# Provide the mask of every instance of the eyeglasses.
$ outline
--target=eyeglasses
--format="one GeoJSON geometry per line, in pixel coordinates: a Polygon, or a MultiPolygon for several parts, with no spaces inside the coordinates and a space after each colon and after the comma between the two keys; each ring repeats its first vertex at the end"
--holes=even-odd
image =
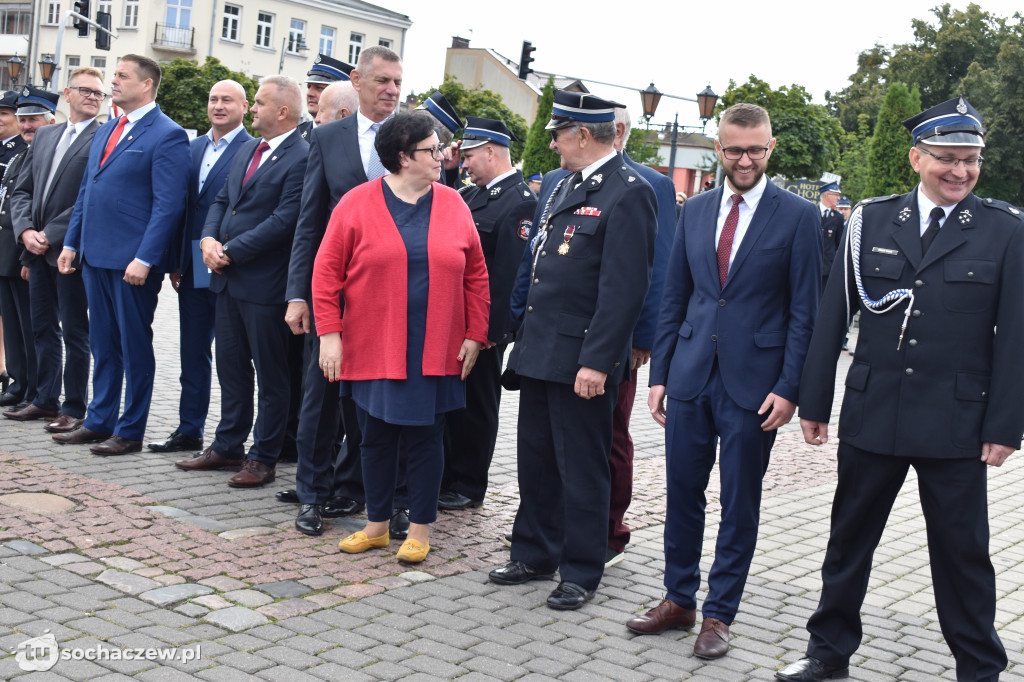
{"type": "Polygon", "coordinates": [[[948,169],[955,169],[961,162],[966,169],[977,169],[981,167],[984,160],[981,156],[971,158],[963,159],[955,157],[940,157],[933,153],[922,147],[915,147],[920,151],[934,158],[942,166],[948,169]]]}
{"type": "Polygon", "coordinates": [[[439,159],[443,157],[444,152],[448,147],[448,145],[440,144],[427,148],[415,148],[411,151],[414,153],[418,151],[429,151],[433,159],[439,159]]]}
{"type": "Polygon", "coordinates": [[[719,139],[719,144],[722,152],[726,159],[731,160],[740,160],[745,153],[750,160],[760,160],[765,158],[770,146],[761,146],[748,148],[732,147],[722,147],[719,139]]]}
{"type": "Polygon", "coordinates": [[[571,130],[575,132],[579,127],[575,125],[571,125],[566,127],[557,129],[553,129],[549,131],[553,142],[557,142],[558,140],[559,133],[566,130],[571,130]]]}
{"type": "Polygon", "coordinates": [[[110,96],[108,94],[101,91],[93,90],[86,87],[71,87],[70,90],[77,90],[81,97],[89,99],[91,97],[101,101],[110,96]]]}

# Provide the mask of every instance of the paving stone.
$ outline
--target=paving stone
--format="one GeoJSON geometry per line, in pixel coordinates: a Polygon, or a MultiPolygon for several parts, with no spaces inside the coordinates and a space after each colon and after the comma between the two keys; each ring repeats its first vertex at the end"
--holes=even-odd
{"type": "Polygon", "coordinates": [[[152,506],[147,506],[146,509],[163,515],[168,517],[175,518],[191,515],[188,512],[181,509],[169,506],[157,505],[152,506]]]}
{"type": "Polygon", "coordinates": [[[272,602],[274,598],[262,592],[250,589],[239,589],[223,593],[224,598],[250,608],[256,608],[272,602]]]}
{"type": "Polygon", "coordinates": [[[210,609],[195,603],[185,603],[175,608],[175,611],[191,618],[198,618],[210,612],[210,609]]]}
{"type": "Polygon", "coordinates": [[[160,588],[160,584],[155,581],[145,577],[113,569],[106,569],[95,579],[100,582],[109,585],[114,588],[133,595],[140,595],[141,593],[160,588]]]}
{"type": "Polygon", "coordinates": [[[312,591],[309,587],[303,585],[295,581],[288,580],[272,583],[264,583],[253,586],[253,589],[258,590],[267,594],[276,599],[284,599],[300,597],[312,591]]]}
{"type": "Polygon", "coordinates": [[[150,590],[138,595],[141,600],[160,606],[168,606],[182,602],[204,594],[209,594],[213,592],[213,588],[193,583],[183,583],[150,590]]]}
{"type": "Polygon", "coordinates": [[[219,591],[225,592],[244,589],[248,587],[247,583],[224,575],[220,575],[198,581],[200,585],[205,585],[213,588],[219,591]]]}
{"type": "Polygon", "coordinates": [[[260,613],[264,615],[278,620],[307,614],[317,610],[317,605],[303,599],[286,599],[288,600],[276,602],[255,609],[260,613]]]}
{"type": "Polygon", "coordinates": [[[81,562],[83,559],[82,555],[69,553],[64,553],[60,554],[56,554],[46,557],[41,557],[41,560],[52,566],[61,566],[65,564],[81,562]]]}
{"type": "Polygon", "coordinates": [[[186,515],[177,517],[177,520],[197,527],[209,531],[218,533],[225,531],[230,530],[230,526],[223,522],[215,519],[199,516],[186,515]]]}
{"type": "Polygon", "coordinates": [[[61,569],[80,575],[94,575],[105,571],[105,566],[99,563],[90,561],[78,561],[80,562],[70,563],[62,566],[61,569]]]}
{"type": "Polygon", "coordinates": [[[24,540],[15,540],[4,543],[6,546],[24,555],[35,555],[48,554],[49,551],[35,543],[24,540]]]}
{"type": "Polygon", "coordinates": [[[269,619],[253,610],[240,606],[236,606],[211,612],[204,616],[204,620],[234,632],[238,632],[269,623],[269,619]]]}
{"type": "Polygon", "coordinates": [[[132,572],[141,569],[146,568],[146,564],[126,557],[108,557],[101,559],[101,562],[112,568],[127,572],[132,572]]]}

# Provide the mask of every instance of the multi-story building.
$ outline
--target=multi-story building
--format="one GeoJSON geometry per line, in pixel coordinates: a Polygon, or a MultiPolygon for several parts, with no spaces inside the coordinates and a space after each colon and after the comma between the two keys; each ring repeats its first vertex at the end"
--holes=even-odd
{"type": "MultiPolygon", "coordinates": [[[[162,63],[180,57],[203,63],[207,56],[217,57],[226,67],[257,77],[281,73],[301,79],[319,52],[353,64],[364,47],[383,44],[403,55],[406,33],[412,23],[408,16],[359,0],[90,0],[90,12],[93,19],[98,11],[111,13],[111,28],[117,35],[108,52],[95,48],[95,28],[86,39],[68,25],[64,31],[53,89],[63,86],[71,70],[87,64],[102,70],[107,78],[119,55],[131,53],[147,55],[162,63]]],[[[20,57],[26,62],[18,82],[39,81],[38,61],[47,54],[57,56],[58,29],[68,10],[73,9],[74,0],[32,0],[28,2],[0,3],[0,87],[10,87],[6,61],[21,46],[20,57]]]]}

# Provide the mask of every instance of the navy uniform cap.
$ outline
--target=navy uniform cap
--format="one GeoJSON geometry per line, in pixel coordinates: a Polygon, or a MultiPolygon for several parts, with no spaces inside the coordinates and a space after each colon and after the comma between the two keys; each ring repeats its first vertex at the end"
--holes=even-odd
{"type": "Polygon", "coordinates": [[[555,90],[551,118],[545,129],[550,130],[555,130],[567,127],[578,122],[608,122],[614,120],[615,108],[625,106],[615,102],[603,99],[591,94],[562,90],[555,90]]]}
{"type": "Polygon", "coordinates": [[[13,110],[17,108],[18,92],[14,91],[0,91],[3,95],[0,95],[0,108],[8,108],[13,110]]]}
{"type": "Polygon", "coordinates": [[[440,91],[434,91],[426,100],[416,108],[425,110],[429,112],[454,134],[463,127],[463,122],[454,108],[440,91]]]}
{"type": "Polygon", "coordinates": [[[843,196],[837,202],[837,207],[851,207],[852,203],[849,197],[843,196]]]}
{"type": "Polygon", "coordinates": [[[489,143],[493,143],[508,147],[512,141],[519,141],[504,123],[499,120],[468,116],[461,149],[471,149],[489,143]]]}
{"type": "Polygon", "coordinates": [[[540,173],[535,173],[527,178],[528,181],[531,182],[537,181],[538,182],[542,181],[543,177],[540,173]]]}
{"type": "Polygon", "coordinates": [[[339,81],[350,81],[350,72],[355,68],[351,65],[323,54],[318,54],[311,69],[307,73],[306,84],[315,83],[320,83],[327,84],[339,81]]]}
{"type": "Polygon", "coordinates": [[[919,142],[940,146],[955,146],[962,145],[984,147],[984,131],[981,114],[961,96],[937,105],[913,117],[904,120],[903,124],[911,133],[915,145],[919,142]]]}
{"type": "Polygon", "coordinates": [[[17,106],[16,115],[21,116],[27,116],[41,114],[54,114],[59,100],[58,94],[30,86],[24,86],[21,90],[20,95],[17,100],[17,106]]]}
{"type": "Polygon", "coordinates": [[[840,193],[838,182],[832,182],[823,184],[819,188],[819,194],[823,194],[827,192],[833,192],[840,193]]]}

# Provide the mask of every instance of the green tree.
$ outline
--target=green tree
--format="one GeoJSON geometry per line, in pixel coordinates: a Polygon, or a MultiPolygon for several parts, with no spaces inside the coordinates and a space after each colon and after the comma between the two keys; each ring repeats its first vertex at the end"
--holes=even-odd
{"type": "MultiPolygon", "coordinates": [[[[195,61],[177,58],[169,63],[161,65],[162,75],[158,93],[157,102],[164,113],[184,128],[196,129],[200,135],[206,132],[210,125],[207,115],[207,103],[209,91],[214,84],[222,80],[230,79],[239,82],[245,90],[250,106],[258,87],[258,81],[240,72],[230,70],[214,57],[207,57],[204,64],[200,66],[195,61]]],[[[252,115],[247,112],[244,119],[245,126],[251,132],[252,115]]]]}
{"type": "Polygon", "coordinates": [[[915,115],[921,111],[920,95],[916,87],[911,89],[899,82],[894,82],[889,87],[878,117],[878,121],[870,148],[869,157],[868,193],[873,196],[907,192],[916,185],[918,178],[908,159],[908,151],[914,142],[911,135],[902,124],[903,120],[915,115]]]}
{"type": "Polygon", "coordinates": [[[870,177],[869,154],[872,138],[868,115],[863,113],[858,116],[858,129],[854,132],[843,131],[840,141],[841,150],[840,159],[835,171],[842,177],[841,186],[844,194],[850,198],[854,203],[866,197],[871,195],[869,188],[870,177]]]}
{"type": "Polygon", "coordinates": [[[468,89],[453,76],[446,74],[442,86],[427,88],[419,97],[420,103],[436,90],[440,90],[445,97],[463,119],[467,116],[483,117],[503,121],[520,142],[513,142],[510,147],[513,164],[517,163],[522,156],[527,130],[525,119],[508,108],[503,102],[501,96],[490,90],[479,87],[468,89]]]}
{"type": "Polygon", "coordinates": [[[553,106],[554,78],[550,76],[544,87],[538,104],[536,116],[530,128],[526,141],[525,150],[523,156],[523,172],[526,177],[536,173],[544,173],[560,167],[560,157],[548,147],[551,141],[550,134],[545,128],[549,120],[553,106]]]}
{"type": "Polygon", "coordinates": [[[819,178],[823,172],[833,170],[839,157],[839,139],[841,130],[838,120],[829,116],[825,107],[811,103],[811,97],[804,87],[796,84],[773,89],[768,83],[751,75],[746,83],[739,85],[730,79],[729,86],[718,105],[718,116],[726,108],[740,102],[752,103],[765,107],[771,118],[773,134],[777,141],[766,171],[770,175],[780,174],[788,178],[819,178]]]}
{"type": "Polygon", "coordinates": [[[860,128],[859,116],[866,115],[869,131],[873,130],[878,112],[881,107],[887,85],[887,74],[886,67],[892,51],[877,43],[871,49],[861,52],[857,57],[858,66],[857,71],[849,77],[850,84],[837,94],[826,93],[826,99],[831,114],[838,118],[844,130],[850,133],[856,133],[860,128]]]}
{"type": "Polygon", "coordinates": [[[656,134],[651,135],[654,141],[649,141],[648,131],[640,128],[632,128],[628,139],[624,148],[625,153],[634,161],[646,165],[650,165],[658,160],[660,144],[656,134]]]}

